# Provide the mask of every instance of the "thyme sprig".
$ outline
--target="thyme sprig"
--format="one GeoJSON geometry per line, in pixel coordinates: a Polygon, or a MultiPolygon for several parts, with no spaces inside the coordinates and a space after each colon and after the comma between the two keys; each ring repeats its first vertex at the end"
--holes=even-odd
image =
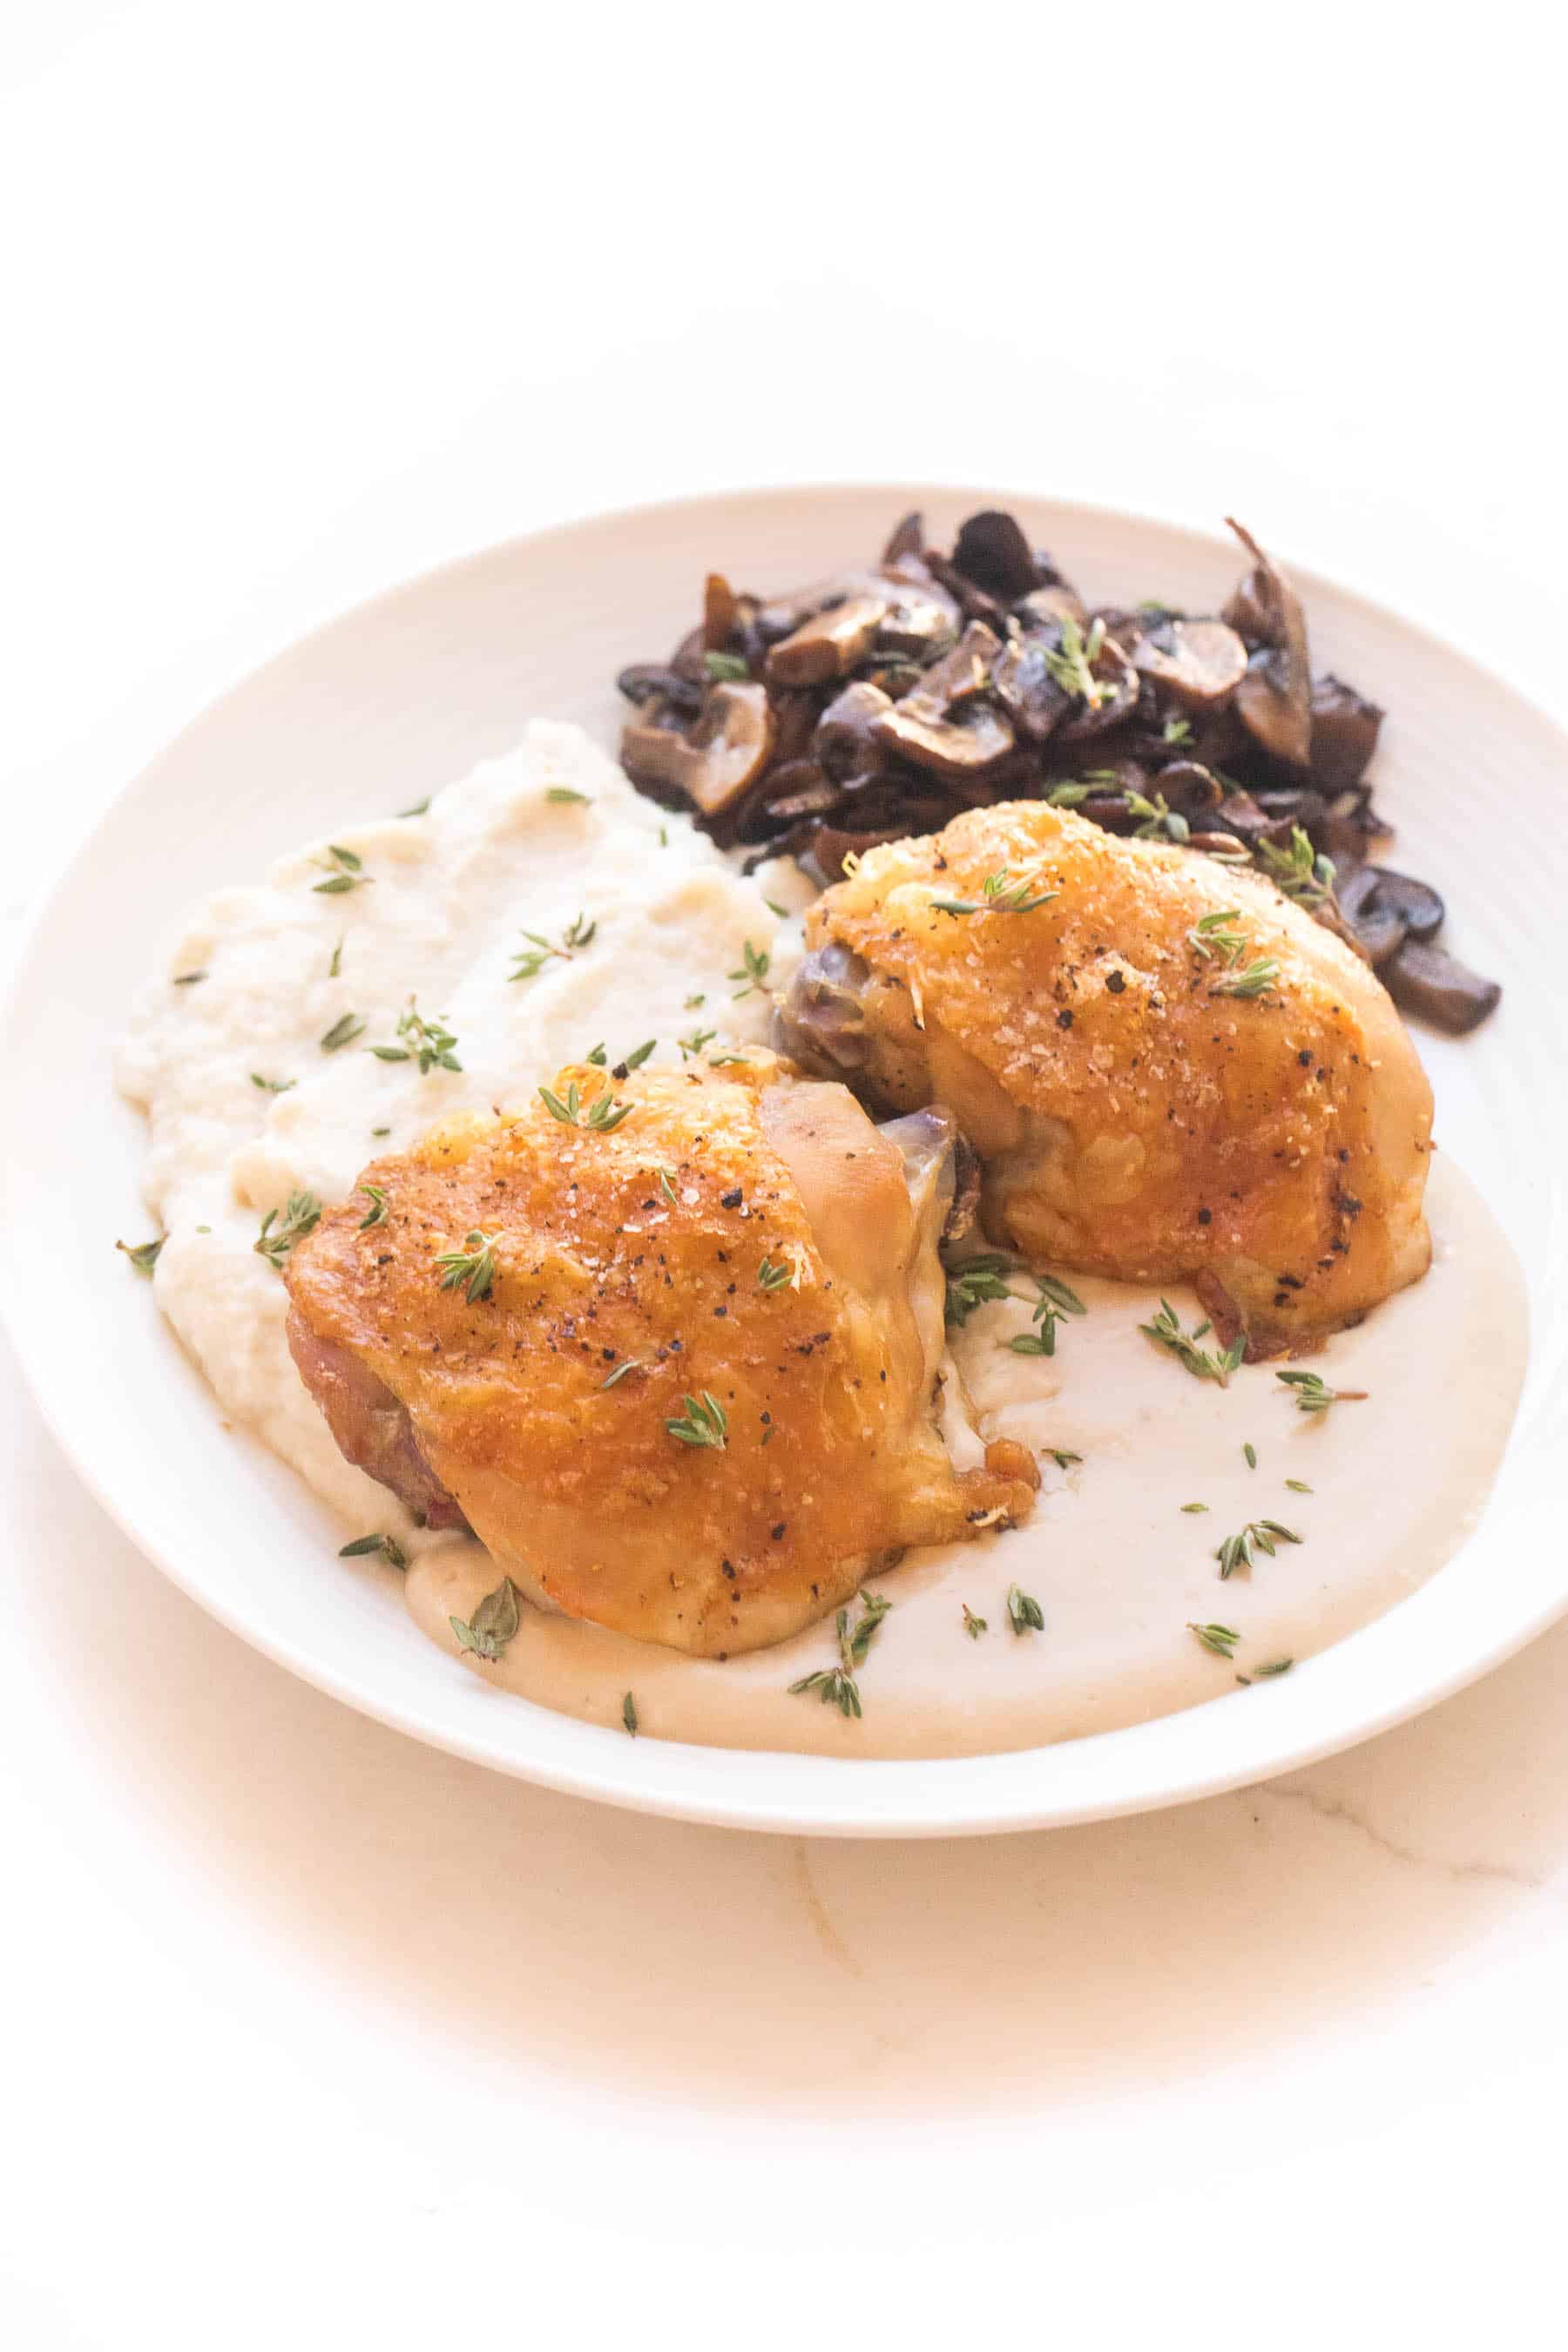
{"type": "Polygon", "coordinates": [[[852,1626],[847,1607],[837,1611],[836,1630],[841,1662],[846,1673],[862,1665],[884,1619],[894,1604],[884,1596],[869,1594],[862,1589],[858,1594],[862,1613],[852,1626]]]}
{"type": "Polygon", "coordinates": [[[1316,1372],[1286,1370],[1276,1372],[1277,1380],[1295,1391],[1295,1402],[1300,1411],[1310,1414],[1326,1412],[1337,1402],[1366,1401],[1369,1392],[1363,1391],[1342,1390],[1331,1388],[1316,1372]]]}
{"type": "Polygon", "coordinates": [[[116,1250],[126,1256],[135,1271],[150,1280],[167,1237],[165,1234],[141,1244],[131,1245],[119,1239],[115,1244],[116,1250]]]}
{"type": "Polygon", "coordinates": [[[1045,1622],[1042,1606],[1035,1597],[1023,1591],[1016,1582],[1008,1586],[1005,1602],[1010,1627],[1015,1635],[1021,1636],[1028,1633],[1044,1631],[1045,1622]]]}
{"type": "Polygon", "coordinates": [[[563,930],[558,942],[552,941],[544,935],[524,929],[520,935],[531,943],[529,949],[516,953],[514,969],[508,976],[510,982],[521,982],[534,978],[551,959],[570,961],[577,950],[589,945],[597,933],[597,920],[589,920],[580,912],[563,930]]]}
{"type": "Polygon", "coordinates": [[[697,1028],[689,1036],[679,1038],[677,1042],[682,1060],[700,1057],[705,1047],[715,1039],[718,1034],[717,1029],[697,1028]]]}
{"type": "Polygon", "coordinates": [[[501,1234],[487,1235],[477,1228],[466,1234],[462,1248],[438,1254],[435,1263],[445,1270],[439,1286],[443,1290],[464,1290],[469,1304],[488,1298],[491,1294],[496,1270],[496,1252],[501,1234]]]}
{"type": "Polygon", "coordinates": [[[1233,1658],[1235,1646],[1241,1638],[1239,1632],[1218,1623],[1199,1623],[1188,1620],[1188,1629],[1205,1650],[1228,1660],[1233,1658]]]}
{"type": "Polygon", "coordinates": [[[1004,866],[987,877],[983,885],[983,897],[980,900],[938,898],[930,901],[933,909],[956,918],[980,913],[1027,914],[1052,902],[1058,892],[1037,889],[1037,876],[1028,875],[1014,879],[1009,866],[1004,866]]]}
{"type": "Polygon", "coordinates": [[[1298,1545],[1304,1541],[1303,1537],[1274,1519],[1265,1518],[1249,1522],[1237,1533],[1224,1539],[1213,1554],[1218,1562],[1220,1580],[1226,1580],[1241,1568],[1250,1570],[1254,1563],[1254,1547],[1271,1557],[1275,1556],[1279,1541],[1298,1545]]]}
{"type": "Polygon", "coordinates": [[[395,1538],[383,1533],[375,1533],[355,1539],[341,1548],[338,1556],[342,1559],[383,1555],[394,1569],[402,1570],[407,1568],[407,1557],[395,1538]]]}
{"type": "Polygon", "coordinates": [[[1197,1344],[1212,1328],[1206,1321],[1197,1326],[1190,1335],[1183,1330],[1175,1311],[1167,1299],[1161,1297],[1159,1312],[1152,1322],[1139,1325],[1140,1331],[1175,1356],[1194,1378],[1215,1381],[1223,1387],[1227,1386],[1229,1376],[1243,1361],[1246,1347],[1246,1334],[1239,1334],[1229,1347],[1212,1353],[1197,1344]]]}
{"type": "Polygon", "coordinates": [[[775,1262],[765,1255],[758,1266],[757,1276],[758,1286],[765,1293],[776,1291],[795,1281],[795,1270],[788,1261],[775,1262]]]}
{"type": "Polygon", "coordinates": [[[609,1091],[600,1092],[584,1107],[578,1084],[574,1079],[569,1084],[564,1099],[542,1084],[537,1091],[552,1117],[561,1123],[603,1134],[613,1133],[630,1116],[636,1106],[618,1102],[609,1091]]]}
{"type": "Polygon", "coordinates": [[[1157,792],[1152,799],[1134,789],[1124,792],[1123,800],[1127,812],[1141,820],[1135,827],[1134,837],[1149,839],[1163,837],[1180,843],[1189,840],[1191,828],[1186,817],[1169,807],[1163,793],[1157,792]]]}
{"type": "Polygon", "coordinates": [[[363,1181],[355,1189],[368,1197],[371,1205],[367,1213],[361,1220],[357,1230],[363,1231],[384,1224],[387,1219],[387,1208],[384,1189],[363,1181]]]}
{"type": "Polygon", "coordinates": [[[704,1391],[700,1397],[685,1396],[685,1415],[666,1419],[665,1426],[669,1434],[684,1444],[696,1448],[726,1450],[728,1423],[725,1409],[710,1392],[704,1391]]]}
{"type": "Polygon", "coordinates": [[[1204,961],[1217,957],[1226,970],[1235,968],[1250,945],[1250,935],[1232,928],[1242,920],[1240,908],[1232,908],[1212,912],[1200,919],[1186,934],[1190,945],[1204,961]]]}
{"type": "Polygon", "coordinates": [[[379,1060],[396,1063],[416,1059],[421,1075],[426,1075],[436,1067],[459,1073],[463,1067],[455,1052],[459,1040],[445,1024],[443,1016],[436,1015],[427,1019],[418,1013],[416,998],[411,995],[406,1011],[398,1019],[396,1035],[404,1043],[394,1045],[377,1045],[368,1049],[379,1060]]]}
{"type": "Polygon", "coordinates": [[[363,1034],[367,1024],[352,1012],[346,1012],[319,1040],[320,1049],[324,1053],[332,1053],[340,1050],[363,1034]]]}
{"type": "Polygon", "coordinates": [[[314,1230],[321,1216],[321,1202],[309,1191],[296,1191],[289,1195],[285,1210],[271,1209],[264,1220],[253,1249],[267,1259],[280,1275],[284,1261],[297,1243],[314,1230]]]}
{"type": "Polygon", "coordinates": [[[373,877],[363,873],[363,861],[358,854],[338,845],[328,845],[327,859],[312,860],[314,865],[327,868],[328,878],[311,887],[316,894],[341,895],[372,881],[373,877]]]}
{"type": "Polygon", "coordinates": [[[967,1603],[963,1601],[961,1605],[963,1631],[973,1640],[977,1640],[988,1631],[987,1621],[972,1611],[967,1603]]]}
{"type": "Polygon", "coordinates": [[[1243,970],[1215,980],[1209,990],[1210,996],[1226,996],[1248,1000],[1258,999],[1276,986],[1279,978],[1280,967],[1277,958],[1258,957],[1243,970]]]}
{"type": "Polygon", "coordinates": [[[742,966],[726,975],[731,981],[743,983],[732,992],[734,1001],[740,1001],[756,991],[765,982],[770,969],[771,958],[768,952],[757,950],[749,939],[743,943],[742,966]]]}
{"type": "Polygon", "coordinates": [[[1283,894],[1307,908],[1319,908],[1334,900],[1337,869],[1331,857],[1316,853],[1307,833],[1298,824],[1292,826],[1289,846],[1283,848],[1265,839],[1258,841],[1257,860],[1283,894]]]}
{"type": "Polygon", "coordinates": [[[847,1719],[859,1719],[863,1713],[858,1689],[854,1678],[841,1668],[819,1669],[800,1678],[787,1686],[790,1695],[803,1695],[816,1691],[822,1703],[836,1706],[847,1719]]]}
{"type": "Polygon", "coordinates": [[[510,1578],[506,1576],[500,1584],[480,1600],[468,1622],[451,1614],[447,1620],[461,1649],[487,1662],[497,1662],[521,1627],[520,1595],[510,1578]]]}
{"type": "Polygon", "coordinates": [[[1060,648],[1047,648],[1044,654],[1045,664],[1056,684],[1069,696],[1083,700],[1089,709],[1098,709],[1106,694],[1112,690],[1093,676],[1092,666],[1101,653],[1105,640],[1104,622],[1098,615],[1092,622],[1086,635],[1075,615],[1064,614],[1060,625],[1060,648]]]}

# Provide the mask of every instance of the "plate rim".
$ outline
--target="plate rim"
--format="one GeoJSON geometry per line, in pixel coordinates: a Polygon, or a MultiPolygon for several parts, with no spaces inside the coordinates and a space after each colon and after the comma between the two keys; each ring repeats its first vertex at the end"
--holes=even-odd
{"type": "MultiPolygon", "coordinates": [[[[1140,1725],[1037,1748],[951,1759],[867,1759],[698,1746],[666,1740],[638,1742],[637,1773],[623,1734],[561,1717],[579,1761],[499,1753],[493,1745],[377,1692],[257,1622],[202,1584],[121,1500],[31,1357],[16,1286],[0,1282],[0,1317],[33,1402],[73,1473],[121,1531],[178,1590],[261,1655],[360,1714],[462,1759],[567,1794],[692,1823],[800,1835],[929,1837],[1011,1833],[1124,1816],[1195,1801],[1302,1769],[1409,1721],[1502,1664],[1568,1612],[1568,1585],[1518,1617],[1502,1634],[1441,1674],[1310,1737],[1237,1742],[1235,1760],[1201,1762],[1149,1789],[1043,1800],[1026,1787],[1030,1764],[1069,1749],[1082,1758],[1131,1739],[1155,1748],[1162,1727],[1205,1712],[1219,1699],[1140,1725]],[[649,1787],[643,1766],[649,1756],[689,1763],[666,1780],[689,1779],[693,1759],[715,1788],[649,1787]],[[775,1799],[737,1785],[782,1766],[811,1802],[775,1799]],[[961,1801],[919,1807],[917,1782],[952,1783],[961,1801]],[[1008,1774],[1023,1785],[1006,1792],[982,1784],[1008,1774]]],[[[746,502],[879,498],[931,504],[1023,501],[1082,520],[1179,534],[1218,550],[1229,542],[1178,511],[1160,512],[1017,488],[845,481],[745,485],[598,509],[450,556],[337,610],[221,686],[98,810],[22,926],[0,1004],[0,1051],[22,1017],[41,943],[108,825],[152,783],[163,762],[222,706],[305,650],[479,567],[543,555],[561,539],[746,502]]],[[[1568,761],[1568,730],[1524,688],[1429,625],[1288,554],[1281,558],[1309,597],[1321,589],[1456,665],[1490,695],[1500,695],[1568,761]]],[[[1420,1592],[1298,1668],[1289,1696],[1310,1688],[1315,1666],[1400,1619],[1420,1592]]],[[[1296,1706],[1247,1716],[1286,1729],[1296,1706]]],[[[0,1254],[10,1260],[17,1244],[0,1228],[0,1254]]],[[[508,1709],[530,1709],[533,1703],[508,1697],[508,1709]]]]}

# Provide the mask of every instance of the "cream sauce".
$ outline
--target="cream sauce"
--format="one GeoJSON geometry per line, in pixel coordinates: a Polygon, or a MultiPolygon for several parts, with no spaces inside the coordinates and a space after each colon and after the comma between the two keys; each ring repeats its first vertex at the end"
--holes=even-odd
{"type": "MultiPolygon", "coordinates": [[[[1306,1415],[1268,1365],[1241,1369],[1226,1390],[1196,1379],[1139,1331],[1159,1302],[1143,1288],[1075,1276],[1088,1316],[1059,1324],[1054,1358],[1019,1358],[1003,1342],[1031,1327],[1026,1305],[991,1304],[954,1335],[953,1363],[983,1435],[1024,1439],[1041,1455],[1045,1484],[1030,1523],[973,1542],[912,1553],[870,1588],[894,1603],[856,1677],[864,1713],[855,1721],[788,1684],[838,1661],[831,1622],[778,1647],[724,1662],[696,1660],[531,1610],[499,1664],[463,1665],[509,1691],[589,1721],[619,1726],[625,1693],[634,1693],[640,1734],[707,1745],[888,1758],[959,1755],[1021,1748],[1141,1722],[1226,1694],[1266,1706],[1268,1679],[1244,1689],[1236,1679],[1287,1656],[1300,1661],[1384,1613],[1442,1566],[1478,1521],[1500,1459],[1523,1376],[1528,1329],[1523,1282],[1510,1249],[1475,1189],[1439,1158],[1428,1192],[1436,1255],[1428,1275],[1310,1360],[1331,1386],[1368,1390],[1368,1399],[1306,1415]],[[1302,1537],[1222,1582],[1214,1555],[1223,1538],[1262,1517],[1279,1521],[1302,1537]],[[1044,1633],[1011,1632],[1005,1593],[1014,1582],[1041,1603],[1044,1633]],[[1205,1650],[1187,1628],[1194,1622],[1235,1629],[1233,1659],[1205,1650]],[[963,1605],[987,1622],[984,1635],[965,1633],[963,1605]],[[1058,1467],[1052,1448],[1083,1460],[1058,1467]]],[[[497,1579],[489,1558],[473,1542],[451,1539],[424,1552],[406,1576],[408,1606],[431,1638],[456,1652],[450,1616],[467,1617],[497,1579]]],[[[1203,1317],[1190,1292],[1168,1292],[1189,1331],[1203,1317]]],[[[952,1438],[961,1461],[980,1440],[960,1424],[952,1438]]]]}
{"type": "MultiPolygon", "coordinates": [[[[519,748],[436,796],[427,815],[353,828],[331,838],[362,863],[347,867],[324,843],[279,862],[266,884],[221,890],[188,921],[135,1007],[116,1074],[151,1122],[144,1193],[168,1235],[154,1275],[156,1297],[230,1415],[256,1428],[331,1506],[321,1571],[403,1581],[415,1619],[466,1673],[567,1715],[617,1727],[630,1690],[643,1735],[714,1745],[898,1758],[1013,1749],[1141,1721],[1237,1689],[1236,1677],[1287,1654],[1300,1660],[1380,1614],[1442,1566],[1479,1516],[1506,1440],[1524,1369],[1527,1314],[1519,1268],[1479,1196],[1439,1159],[1432,1181],[1433,1271],[1312,1360],[1330,1382],[1372,1392],[1315,1418],[1300,1413],[1268,1367],[1242,1370],[1226,1391],[1193,1378],[1138,1332],[1158,1302],[1142,1289],[1079,1278],[1088,1316],[1061,1323],[1054,1359],[1019,1357],[1002,1343],[1030,1327],[1026,1303],[986,1306],[953,1339],[945,1427],[961,1464],[1000,1434],[1025,1440],[1041,1455],[1046,1484],[1028,1526],[910,1557],[874,1585],[893,1604],[858,1676],[864,1715],[854,1721],[787,1685],[837,1658],[831,1624],[729,1663],[693,1659],[531,1610],[499,1664],[462,1657],[450,1628],[497,1580],[477,1543],[416,1530],[390,1494],[343,1462],[288,1356],[283,1283],[255,1246],[262,1217],[299,1190],[343,1200],[370,1157],[404,1148],[439,1117],[489,1102],[604,1042],[612,1060],[653,1035],[668,1062],[680,1037],[712,1029],[708,1053],[763,1036],[768,1000],[735,992],[745,941],[771,953],[780,980],[799,935],[776,911],[810,895],[796,869],[779,864],[749,883],[686,821],[654,809],[576,729],[538,723],[519,748]],[[458,1072],[378,1059],[411,995],[458,1036],[458,1072]],[[1223,1537],[1262,1517],[1284,1521],[1305,1538],[1222,1583],[1212,1554],[1223,1537]],[[527,929],[556,941],[579,915],[594,937],[523,982],[509,978],[527,929]],[[375,1560],[336,1561],[340,1543],[372,1531],[393,1535],[411,1557],[405,1580],[375,1560]],[[1005,1599],[1014,1582],[1041,1603],[1044,1633],[1013,1634],[1005,1599]],[[1204,1651],[1186,1627],[1216,1620],[1238,1633],[1234,1661],[1204,1651]],[[331,1053],[320,1041],[348,1015],[365,1027],[331,1053]],[[368,877],[350,890],[318,890],[335,872],[368,877]],[[988,1627],[967,1637],[963,1603],[988,1627]]],[[[1188,1328],[1200,1318],[1190,1295],[1172,1293],[1188,1328]]]]}

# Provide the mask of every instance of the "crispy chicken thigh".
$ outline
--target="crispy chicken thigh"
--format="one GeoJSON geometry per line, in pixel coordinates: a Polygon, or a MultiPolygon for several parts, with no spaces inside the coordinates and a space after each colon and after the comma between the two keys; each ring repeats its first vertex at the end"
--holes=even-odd
{"type": "Polygon", "coordinates": [[[805,1082],[763,1055],[752,1066],[639,1073],[618,1082],[591,1065],[563,1071],[552,1091],[576,1123],[557,1118],[542,1101],[439,1127],[410,1152],[373,1162],[354,1200],[327,1213],[287,1263],[294,1358],[345,1453],[437,1524],[468,1523],[525,1594],[571,1615],[689,1652],[718,1655],[775,1643],[838,1605],[898,1547],[961,1538],[1026,1514],[1038,1476],[1026,1448],[999,1443],[982,1469],[956,1473],[931,1419],[945,1295],[936,1246],[954,1200],[955,1129],[946,1111],[923,1108],[879,1129],[841,1085],[805,1082]],[[626,1117],[595,1128],[594,1105],[610,1095],[626,1117]]]}
{"type": "Polygon", "coordinates": [[[981,1155],[984,1225],[994,1242],[1070,1268],[1142,1281],[1194,1277],[1217,1325],[1241,1323],[1255,1354],[1309,1345],[1425,1273],[1431,1251],[1422,1208],[1433,1101],[1419,1059],[1379,981],[1352,950],[1263,879],[1172,845],[1114,837],[1068,813],[1031,801],[966,812],[938,835],[878,847],[809,911],[808,954],[779,1011],[779,1041],[808,1066],[841,1075],[882,1109],[907,1111],[941,1097],[981,1155]]]}

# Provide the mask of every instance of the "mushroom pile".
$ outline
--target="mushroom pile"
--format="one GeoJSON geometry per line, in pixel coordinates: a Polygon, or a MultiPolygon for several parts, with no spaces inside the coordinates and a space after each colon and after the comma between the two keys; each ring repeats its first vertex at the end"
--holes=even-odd
{"type": "Polygon", "coordinates": [[[1434,943],[1445,912],[1436,891],[1374,861],[1390,838],[1365,780],[1384,712],[1337,676],[1312,673],[1302,604],[1264,550],[1234,521],[1250,564],[1219,614],[1191,615],[1161,603],[1091,608],[1009,513],[988,509],[967,519],[948,554],[928,546],[919,513],[900,520],[873,569],[847,570],[786,595],[763,600],[710,574],[700,620],[666,662],[631,665],[617,684],[635,709],[622,733],[621,764],[637,787],[667,805],[689,809],[717,841],[761,858],[791,853],[826,884],[872,845],[938,830],[963,808],[1012,798],[1046,797],[1114,832],[1162,838],[1257,866],[1369,957],[1401,1005],[1457,1034],[1477,1026],[1501,993],[1434,943]]]}

